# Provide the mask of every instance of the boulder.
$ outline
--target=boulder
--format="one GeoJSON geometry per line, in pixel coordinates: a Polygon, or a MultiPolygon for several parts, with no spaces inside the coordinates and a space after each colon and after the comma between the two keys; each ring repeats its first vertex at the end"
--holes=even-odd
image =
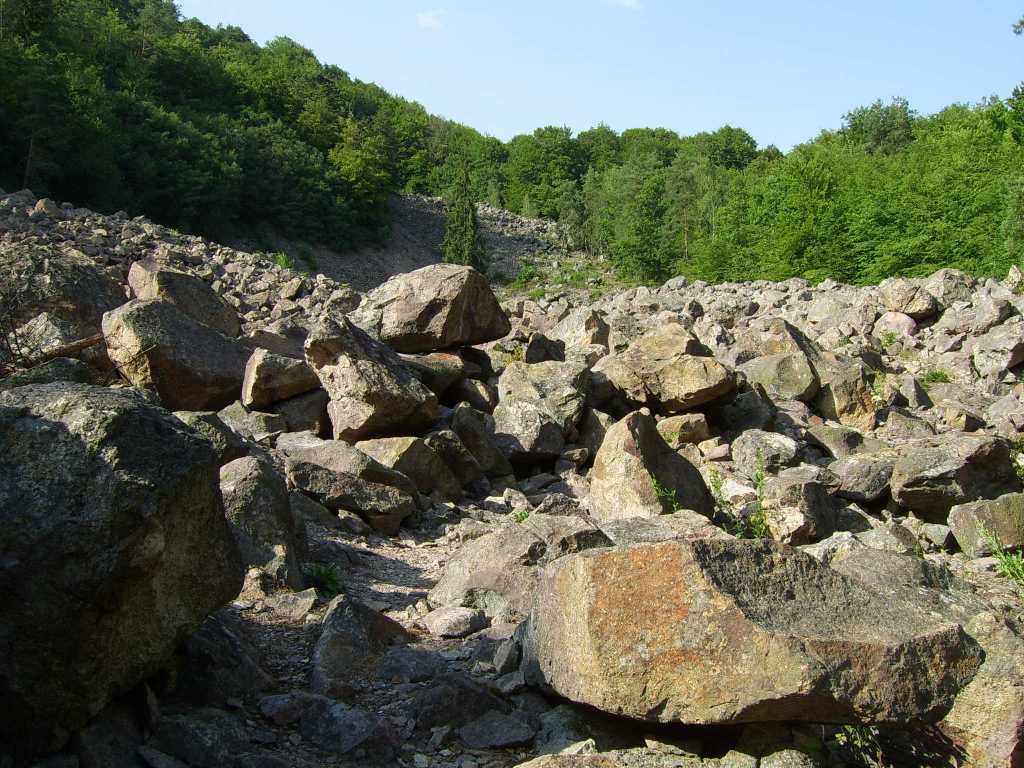
{"type": "Polygon", "coordinates": [[[466,365],[463,359],[456,354],[441,352],[420,355],[400,354],[399,358],[426,387],[440,397],[455,384],[464,378],[466,374],[466,365]]]}
{"type": "Polygon", "coordinates": [[[247,362],[244,372],[241,401],[246,407],[260,409],[320,388],[320,381],[315,372],[304,361],[276,354],[262,348],[254,351],[247,362]]]}
{"type": "Polygon", "coordinates": [[[509,320],[499,305],[485,277],[470,267],[452,264],[436,264],[398,275],[367,293],[359,307],[350,316],[355,323],[396,351],[409,353],[426,352],[476,344],[503,338],[511,329],[509,320]]]}
{"type": "Polygon", "coordinates": [[[832,463],[828,468],[839,478],[840,484],[838,495],[853,501],[864,502],[876,502],[888,493],[890,481],[895,463],[895,458],[868,454],[855,454],[840,459],[832,463]]]}
{"type": "Polygon", "coordinates": [[[466,485],[483,477],[483,470],[475,457],[455,431],[447,429],[428,434],[424,439],[426,446],[436,454],[455,477],[459,484],[466,485]]]}
{"type": "Polygon", "coordinates": [[[259,567],[279,583],[300,591],[304,586],[302,567],[306,550],[306,536],[304,527],[293,517],[285,479],[274,466],[266,460],[250,456],[225,464],[220,471],[220,486],[226,514],[243,560],[247,565],[259,567]]]}
{"type": "Polygon", "coordinates": [[[560,516],[532,513],[521,523],[511,523],[466,544],[448,561],[440,578],[427,597],[431,605],[439,607],[467,607],[481,610],[494,620],[518,620],[525,617],[532,602],[541,566],[567,554],[610,544],[609,539],[591,523],[579,516],[560,516]]]}
{"type": "Polygon", "coordinates": [[[3,556],[0,596],[0,680],[0,739],[8,749],[24,753],[54,750],[110,701],[156,672],[183,639],[196,630],[210,612],[234,597],[242,586],[243,567],[224,515],[217,482],[217,456],[210,442],[132,392],[62,383],[24,387],[0,394],[0,547],[3,556]]]}
{"type": "Polygon", "coordinates": [[[888,311],[902,313],[915,320],[923,320],[932,317],[938,311],[938,303],[935,297],[919,281],[897,277],[884,280],[878,287],[879,298],[888,311]]]}
{"type": "Polygon", "coordinates": [[[709,356],[706,348],[691,334],[680,326],[670,324],[649,333],[632,343],[625,351],[605,357],[594,366],[593,373],[599,398],[605,399],[610,395],[617,395],[634,405],[645,405],[667,414],[682,412],[716,401],[733,392],[736,384],[733,372],[709,356]]]}
{"type": "Polygon", "coordinates": [[[953,506],[948,515],[949,526],[961,549],[971,558],[983,557],[992,554],[995,543],[1008,550],[1021,550],[1024,546],[1024,493],[1009,493],[990,500],[981,500],[953,506]]]}
{"type": "Polygon", "coordinates": [[[732,458],[738,469],[748,478],[754,479],[759,475],[763,478],[766,471],[773,472],[796,463],[799,447],[795,440],[785,435],[754,429],[741,433],[731,444],[732,458]]]}
{"type": "Polygon", "coordinates": [[[378,438],[355,443],[357,448],[383,465],[399,472],[412,480],[419,492],[428,495],[437,494],[439,498],[456,501],[462,498],[461,484],[441,458],[422,438],[412,437],[393,437],[391,438],[378,438]]]}
{"type": "Polygon", "coordinates": [[[982,499],[993,499],[1004,494],[1021,491],[1021,484],[1010,461],[1010,445],[1005,439],[990,436],[950,433],[945,436],[915,443],[905,449],[895,464],[890,482],[893,499],[901,506],[930,522],[945,522],[950,509],[955,505],[982,499]]]}
{"type": "Polygon", "coordinates": [[[762,385],[770,396],[779,400],[796,400],[810,402],[818,392],[820,385],[819,378],[808,356],[802,351],[797,351],[757,357],[739,367],[748,381],[762,385]]]}
{"type": "Polygon", "coordinates": [[[176,411],[173,415],[196,432],[211,441],[219,457],[218,464],[222,465],[247,455],[250,450],[244,439],[230,427],[214,412],[188,411],[176,411]]]}
{"type": "Polygon", "coordinates": [[[824,418],[861,431],[869,431],[875,427],[878,409],[874,400],[871,379],[863,366],[850,361],[833,365],[827,372],[818,371],[822,381],[822,386],[814,402],[817,412],[824,418]]]}
{"type": "Polygon", "coordinates": [[[136,299],[145,300],[156,299],[172,304],[182,313],[198,323],[214,329],[231,338],[238,337],[240,330],[239,319],[234,309],[228,305],[202,280],[192,275],[172,269],[151,258],[133,262],[128,274],[128,283],[136,299]]]}
{"type": "Polygon", "coordinates": [[[578,308],[572,310],[550,330],[545,334],[549,339],[562,343],[566,354],[571,350],[578,349],[592,345],[600,345],[607,349],[609,341],[609,326],[599,312],[588,308],[578,308]]]}
{"type": "Polygon", "coordinates": [[[979,668],[983,653],[956,622],[937,618],[911,601],[875,592],[794,550],[766,540],[676,541],[588,551],[558,560],[544,571],[524,637],[524,668],[528,682],[604,711],[652,721],[703,724],[790,720],[819,722],[905,725],[940,720],[979,668]]]}
{"type": "Polygon", "coordinates": [[[376,664],[392,645],[409,639],[409,635],[399,624],[344,593],[332,599],[322,623],[322,628],[313,653],[312,664],[312,687],[314,691],[333,696],[343,694],[355,681],[365,679],[371,675],[376,664]]]}
{"type": "Polygon", "coordinates": [[[376,341],[346,319],[339,322],[328,319],[313,329],[305,343],[306,360],[315,371],[330,398],[328,408],[335,438],[352,442],[362,439],[427,428],[438,417],[438,402],[436,396],[417,380],[392,350],[376,341]]]}
{"type": "Polygon", "coordinates": [[[972,361],[975,369],[979,375],[998,377],[1024,362],[1024,321],[1018,318],[1016,322],[1011,321],[994,327],[976,340],[972,348],[972,361]]]}
{"type": "MultiPolygon", "coordinates": [[[[658,432],[670,447],[677,449],[685,445],[695,445],[711,438],[711,434],[706,417],[699,413],[689,413],[664,418],[658,421],[657,426],[658,432]]],[[[595,455],[600,446],[599,443],[594,450],[595,455]]]]}
{"type": "Polygon", "coordinates": [[[700,474],[692,464],[669,447],[659,433],[652,417],[638,411],[625,417],[609,429],[597,454],[591,474],[592,507],[595,518],[601,521],[632,517],[652,517],[685,508],[709,517],[714,513],[714,502],[700,474]]]}
{"type": "Polygon", "coordinates": [[[92,368],[84,362],[74,358],[57,358],[45,362],[27,370],[17,371],[0,379],[0,392],[32,384],[46,384],[60,382],[74,382],[86,384],[95,383],[96,375],[92,368]]]}
{"type": "Polygon", "coordinates": [[[217,410],[238,399],[249,351],[238,342],[192,319],[170,304],[159,300],[134,300],[104,315],[102,326],[109,356],[121,374],[135,386],[156,393],[166,408],[173,410],[217,410]]]}
{"type": "Polygon", "coordinates": [[[512,474],[513,469],[507,458],[498,448],[495,441],[495,429],[493,417],[466,404],[460,404],[452,411],[452,430],[456,433],[473,456],[485,474],[490,477],[499,477],[512,474]]]}
{"type": "Polygon", "coordinates": [[[340,441],[321,440],[308,432],[281,435],[276,446],[287,458],[288,479],[294,487],[312,496],[327,508],[333,510],[345,510],[359,514],[376,530],[389,534],[396,532],[402,520],[416,510],[416,487],[406,476],[381,464],[353,446],[340,441]]]}
{"type": "Polygon", "coordinates": [[[534,364],[514,362],[506,367],[498,382],[499,403],[494,412],[495,438],[497,445],[511,461],[528,463],[558,457],[566,443],[575,439],[585,403],[588,375],[586,368],[577,364],[551,361],[534,364]]]}

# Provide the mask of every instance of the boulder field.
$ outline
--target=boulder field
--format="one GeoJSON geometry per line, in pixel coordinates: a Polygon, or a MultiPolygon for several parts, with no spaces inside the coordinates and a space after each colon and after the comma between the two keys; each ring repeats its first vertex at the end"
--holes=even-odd
{"type": "Polygon", "coordinates": [[[1024,766],[1024,585],[1011,570],[1024,545],[1024,274],[982,280],[954,270],[863,287],[800,280],[712,285],[685,280],[594,295],[581,290],[519,296],[466,266],[438,264],[395,276],[366,292],[122,214],[102,215],[19,192],[0,199],[0,767],[251,768],[382,765],[421,768],[678,768],[893,765],[1024,766]]]}

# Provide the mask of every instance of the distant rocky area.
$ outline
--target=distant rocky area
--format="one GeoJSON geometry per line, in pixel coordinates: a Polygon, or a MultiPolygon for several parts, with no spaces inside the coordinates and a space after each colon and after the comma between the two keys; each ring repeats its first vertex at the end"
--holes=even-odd
{"type": "MultiPolygon", "coordinates": [[[[290,255],[297,264],[313,266],[316,271],[359,290],[370,290],[396,274],[410,271],[442,261],[441,246],[445,231],[445,204],[442,198],[417,195],[394,195],[388,200],[389,228],[381,242],[366,244],[353,249],[333,249],[323,246],[278,239],[272,246],[290,255]]],[[[548,220],[526,217],[480,202],[477,206],[480,233],[490,260],[490,273],[496,280],[509,280],[516,277],[524,263],[540,255],[556,258],[562,253],[557,245],[557,223],[548,220]]]]}
{"type": "MultiPolygon", "coordinates": [[[[0,767],[267,768],[370,765],[433,768],[800,768],[883,765],[1006,767],[1024,765],[1024,562],[1024,458],[1024,274],[982,280],[952,269],[868,287],[799,280],[712,285],[683,279],[604,294],[550,290],[498,298],[484,276],[465,266],[395,260],[415,269],[388,277],[384,250],[355,285],[277,265],[271,256],[226,247],[121,214],[106,216],[22,192],[0,195],[0,767]]],[[[538,249],[550,234],[494,210],[490,219],[538,249]]]]}

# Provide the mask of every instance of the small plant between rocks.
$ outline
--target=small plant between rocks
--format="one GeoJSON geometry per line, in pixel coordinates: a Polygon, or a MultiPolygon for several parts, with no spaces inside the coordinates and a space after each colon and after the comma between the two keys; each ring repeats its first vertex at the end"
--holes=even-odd
{"type": "Polygon", "coordinates": [[[342,592],[341,576],[335,564],[312,564],[305,570],[305,579],[307,586],[316,589],[322,596],[332,597],[342,592]]]}

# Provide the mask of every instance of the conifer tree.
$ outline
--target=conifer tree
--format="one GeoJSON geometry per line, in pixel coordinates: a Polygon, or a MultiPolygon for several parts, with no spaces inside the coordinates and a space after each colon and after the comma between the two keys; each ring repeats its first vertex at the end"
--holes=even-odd
{"type": "Polygon", "coordinates": [[[448,215],[445,235],[442,245],[443,258],[445,262],[471,266],[481,272],[485,272],[487,267],[486,254],[480,237],[475,203],[471,194],[468,167],[462,166],[452,190],[448,206],[448,215]]]}

